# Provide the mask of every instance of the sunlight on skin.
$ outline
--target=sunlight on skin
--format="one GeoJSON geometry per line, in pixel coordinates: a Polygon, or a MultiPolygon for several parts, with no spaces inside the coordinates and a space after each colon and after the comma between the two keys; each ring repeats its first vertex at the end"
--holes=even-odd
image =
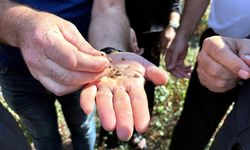
{"type": "Polygon", "coordinates": [[[112,59],[110,68],[110,73],[97,82],[89,84],[85,86],[81,94],[81,100],[80,104],[85,113],[89,114],[93,110],[95,101],[99,117],[103,127],[108,131],[113,131],[115,128],[119,139],[125,141],[131,138],[133,132],[134,126],[137,132],[142,133],[146,131],[149,125],[150,119],[146,94],[144,90],[145,79],[151,81],[157,85],[165,85],[168,79],[167,73],[163,70],[157,67],[142,57],[133,53],[121,52],[122,53],[111,54],[107,56],[112,59]]]}

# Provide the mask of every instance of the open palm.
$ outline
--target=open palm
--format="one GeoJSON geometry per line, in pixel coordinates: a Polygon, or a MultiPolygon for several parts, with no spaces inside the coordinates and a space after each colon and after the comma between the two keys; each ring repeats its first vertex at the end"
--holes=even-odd
{"type": "Polygon", "coordinates": [[[111,59],[112,66],[110,66],[108,75],[102,78],[97,82],[86,85],[83,90],[81,94],[81,106],[87,114],[93,111],[94,103],[96,102],[97,111],[102,125],[106,130],[111,131],[116,130],[119,139],[123,140],[127,140],[132,136],[134,126],[138,132],[145,132],[147,129],[150,121],[150,117],[148,107],[147,98],[146,94],[144,90],[144,86],[145,80],[149,80],[157,85],[161,85],[166,84],[167,80],[167,73],[163,70],[157,67],[142,57],[133,53],[123,52],[112,54],[108,55],[111,59]]]}

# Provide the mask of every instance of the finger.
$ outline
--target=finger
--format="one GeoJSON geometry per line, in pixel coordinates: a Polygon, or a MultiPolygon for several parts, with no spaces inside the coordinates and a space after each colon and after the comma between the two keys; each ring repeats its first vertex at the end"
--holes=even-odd
{"type": "Polygon", "coordinates": [[[82,90],[80,96],[80,105],[83,110],[85,113],[86,114],[91,114],[89,113],[93,112],[95,103],[95,97],[97,92],[97,88],[95,84],[91,83],[86,85],[85,85],[82,90]]]}
{"type": "Polygon", "coordinates": [[[190,73],[184,72],[180,71],[182,72],[179,71],[176,71],[176,73],[177,75],[178,73],[177,78],[190,78],[190,73]]]}
{"type": "Polygon", "coordinates": [[[142,55],[144,52],[144,48],[139,48],[137,52],[138,55],[142,55]]]}
{"type": "MultiPolygon", "coordinates": [[[[221,47],[217,45],[215,45],[211,39],[206,39],[204,42],[203,46],[205,47],[209,47],[210,44],[210,48],[205,49],[207,53],[207,55],[214,59],[214,60],[220,64],[221,64],[232,72],[239,76],[240,78],[244,79],[248,79],[250,76],[250,70],[248,66],[235,54],[227,47],[221,47]],[[211,47],[212,44],[215,47],[211,47]]],[[[220,45],[225,45],[224,43],[220,45]]]]}
{"type": "MultiPolygon", "coordinates": [[[[47,41],[52,41],[54,42],[49,45],[49,47],[45,49],[46,56],[59,64],[64,67],[72,70],[89,71],[94,72],[98,72],[103,70],[109,66],[109,61],[107,58],[100,56],[92,56],[84,53],[77,50],[78,49],[68,42],[62,37],[57,35],[57,37],[53,36],[54,38],[47,41]]],[[[50,38],[52,37],[47,37],[50,38]]]]}
{"type": "Polygon", "coordinates": [[[201,83],[201,84],[210,90],[210,91],[218,93],[223,93],[231,89],[236,86],[238,82],[237,78],[233,79],[229,79],[225,80],[224,79],[216,78],[212,76],[210,76],[205,72],[201,70],[198,70],[197,68],[198,74],[199,79],[201,83]]]}
{"type": "MultiPolygon", "coordinates": [[[[215,79],[224,80],[234,79],[238,77],[232,72],[226,68],[221,64],[220,64],[207,55],[206,51],[201,51],[198,56],[198,66],[197,70],[204,72],[204,75],[209,76],[215,79]]],[[[212,81],[210,82],[216,82],[214,81],[210,80],[212,81]]]]}
{"type": "Polygon", "coordinates": [[[50,78],[46,76],[42,75],[43,76],[38,76],[38,79],[43,86],[49,91],[53,93],[57,96],[61,96],[74,92],[78,90],[83,86],[79,85],[73,86],[66,85],[56,82],[50,78]]]}
{"type": "MultiPolygon", "coordinates": [[[[69,85],[82,85],[88,83],[93,82],[99,79],[104,76],[108,73],[108,70],[106,70],[102,72],[95,73],[87,72],[74,71],[66,69],[49,59],[45,59],[42,63],[40,67],[41,71],[43,71],[44,74],[55,81],[62,84],[69,85]],[[45,67],[43,66],[47,66],[47,68],[45,67]],[[44,69],[45,68],[47,69],[44,69]]],[[[35,69],[37,69],[36,67],[35,69]]]]}
{"type": "MultiPolygon", "coordinates": [[[[249,67],[250,65],[250,40],[248,39],[234,39],[236,43],[238,50],[237,48],[240,58],[242,59],[246,62],[249,67]]],[[[230,39],[228,38],[224,38],[224,40],[228,41],[230,39]]]]}
{"type": "Polygon", "coordinates": [[[179,72],[177,73],[183,77],[181,78],[189,78],[191,74],[192,70],[191,68],[193,68],[191,66],[178,66],[173,69],[177,72],[179,72]]]}
{"type": "Polygon", "coordinates": [[[135,128],[137,132],[142,133],[146,132],[146,131],[148,128],[150,121],[150,116],[148,107],[147,96],[144,89],[144,85],[136,82],[132,82],[133,84],[128,85],[128,90],[129,96],[131,100],[133,112],[135,128]]]}
{"type": "Polygon", "coordinates": [[[151,81],[156,85],[163,85],[167,83],[168,79],[168,75],[166,71],[153,65],[151,65],[146,68],[146,72],[145,75],[146,79],[151,81]]]}
{"type": "Polygon", "coordinates": [[[116,126],[116,132],[119,139],[123,141],[126,141],[131,138],[133,131],[134,126],[132,109],[131,107],[130,98],[124,88],[120,88],[118,87],[114,89],[114,107],[117,121],[116,126]]]}
{"type": "Polygon", "coordinates": [[[98,86],[98,91],[96,97],[96,105],[99,117],[102,125],[105,130],[109,131],[113,131],[115,129],[116,125],[116,118],[113,106],[113,95],[110,89],[106,87],[100,86],[98,86]]]}
{"type": "Polygon", "coordinates": [[[178,57],[178,53],[177,52],[173,52],[172,48],[168,48],[170,49],[167,49],[166,58],[165,58],[167,69],[170,70],[174,68],[176,64],[178,57]]]}
{"type": "Polygon", "coordinates": [[[172,40],[169,40],[167,44],[167,47],[165,48],[170,48],[171,44],[172,44],[172,40]]]}
{"type": "Polygon", "coordinates": [[[83,53],[79,51],[76,52],[77,57],[76,55],[77,63],[75,69],[75,70],[82,71],[97,72],[102,71],[110,66],[110,63],[108,59],[106,58],[108,57],[98,56],[94,56],[83,53]]]}
{"type": "Polygon", "coordinates": [[[249,66],[250,66],[250,50],[247,50],[243,49],[239,51],[239,55],[242,60],[249,66]]]}
{"type": "Polygon", "coordinates": [[[177,71],[174,69],[169,71],[171,72],[171,73],[174,77],[179,78],[183,78],[182,74],[181,74],[177,71]]]}
{"type": "Polygon", "coordinates": [[[83,37],[76,27],[76,26],[71,23],[67,22],[68,23],[63,23],[63,28],[62,26],[61,31],[65,39],[73,45],[80,51],[81,51],[90,55],[97,56],[101,56],[101,52],[93,48],[83,37]]]}

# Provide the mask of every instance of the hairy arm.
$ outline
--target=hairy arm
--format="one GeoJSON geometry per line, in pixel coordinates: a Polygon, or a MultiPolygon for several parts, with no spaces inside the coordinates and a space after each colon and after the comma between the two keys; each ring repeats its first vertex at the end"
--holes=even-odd
{"type": "Polygon", "coordinates": [[[37,11],[22,5],[5,0],[0,0],[0,11],[1,15],[0,26],[0,41],[20,49],[23,57],[33,77],[41,82],[45,88],[57,95],[64,95],[80,89],[84,84],[95,81],[105,75],[105,70],[109,65],[108,59],[102,56],[100,52],[96,50],[85,40],[77,29],[72,23],[52,14],[44,12],[37,11]]]}
{"type": "Polygon", "coordinates": [[[185,4],[183,13],[181,17],[180,26],[177,31],[175,39],[173,41],[169,47],[169,48],[165,49],[166,55],[165,60],[167,68],[167,70],[171,72],[171,74],[179,78],[188,77],[190,76],[191,70],[191,66],[185,66],[184,60],[185,60],[188,48],[188,43],[189,39],[196,28],[209,3],[209,0],[198,0],[200,1],[192,0],[188,0],[184,2],[186,3],[185,4]]]}
{"type": "Polygon", "coordinates": [[[127,50],[129,47],[129,39],[130,27],[128,19],[126,15],[124,0],[94,0],[93,8],[92,12],[91,21],[89,32],[89,40],[92,45],[97,49],[101,49],[105,47],[114,47],[121,50],[127,50]]]}
{"type": "Polygon", "coordinates": [[[182,36],[183,36],[187,39],[189,39],[192,34],[196,28],[200,20],[206,9],[208,5],[210,0],[187,0],[185,1],[184,10],[181,19],[181,23],[177,33],[177,35],[182,36]]]}
{"type": "Polygon", "coordinates": [[[30,8],[27,7],[10,1],[8,0],[0,0],[0,12],[1,16],[0,25],[0,42],[7,43],[5,44],[10,44],[11,46],[18,47],[19,43],[19,39],[18,38],[20,35],[20,28],[18,27],[22,26],[21,20],[27,18],[26,16],[33,14],[35,11],[30,8]]]}

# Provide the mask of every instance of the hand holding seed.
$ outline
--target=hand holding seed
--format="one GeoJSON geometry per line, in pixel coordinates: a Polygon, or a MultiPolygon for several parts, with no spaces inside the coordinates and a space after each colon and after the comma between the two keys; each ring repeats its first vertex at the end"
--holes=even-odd
{"type": "Polygon", "coordinates": [[[102,126],[108,131],[112,131],[116,129],[117,135],[120,140],[127,140],[131,137],[134,127],[140,134],[146,131],[148,127],[150,120],[146,94],[144,90],[144,86],[145,80],[149,80],[158,85],[163,85],[167,83],[168,77],[166,72],[156,66],[137,54],[125,52],[118,53],[107,55],[110,59],[112,65],[108,68],[109,70],[108,75],[102,78],[97,82],[86,85],[83,90],[81,94],[81,99],[80,104],[85,113],[89,113],[93,111],[94,103],[96,103],[96,107],[99,115],[102,126]]]}

